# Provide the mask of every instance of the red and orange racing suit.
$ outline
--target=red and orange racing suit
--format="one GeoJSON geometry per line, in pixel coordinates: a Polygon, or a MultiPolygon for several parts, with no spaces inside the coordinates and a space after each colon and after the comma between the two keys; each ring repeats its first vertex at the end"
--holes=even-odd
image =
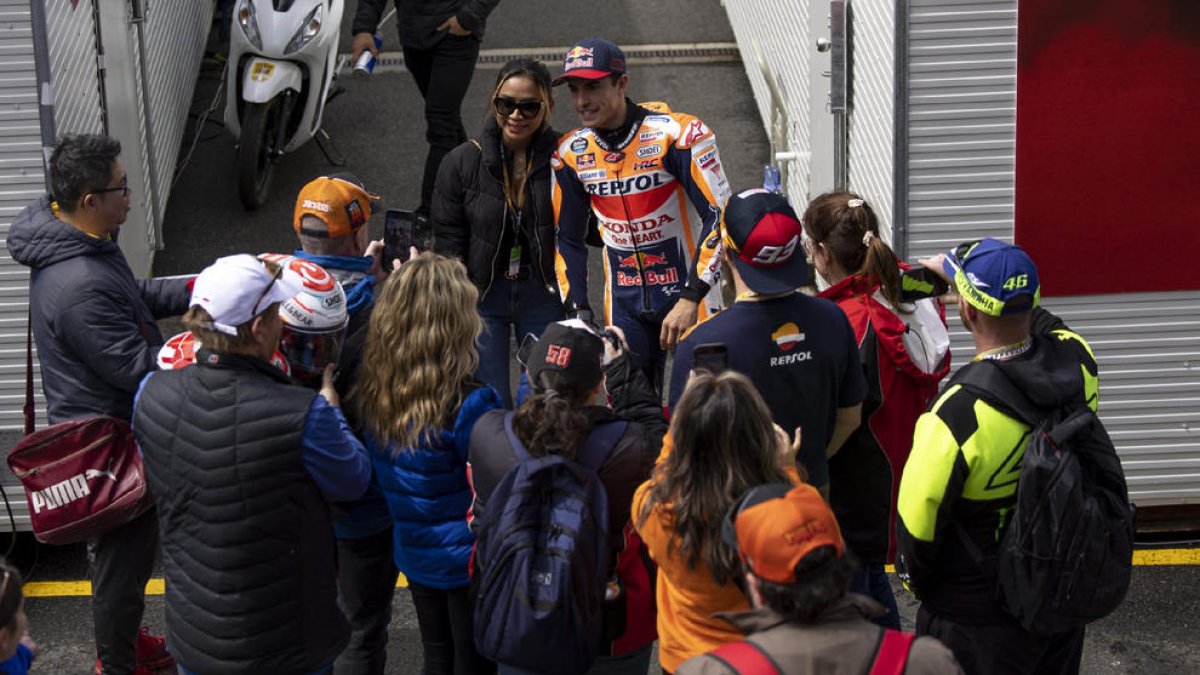
{"type": "Polygon", "coordinates": [[[719,289],[715,288],[721,265],[720,212],[731,193],[723,171],[714,134],[701,120],[686,114],[673,112],[663,103],[646,103],[630,107],[634,117],[628,133],[615,145],[606,144],[596,131],[585,127],[564,135],[551,162],[554,172],[553,202],[557,224],[558,272],[561,294],[570,307],[589,308],[586,236],[590,211],[595,215],[604,247],[604,307],[606,320],[621,327],[641,366],[653,363],[658,371],[651,381],[659,381],[663,362],[658,340],[662,321],[680,296],[701,303],[700,318],[720,307],[719,289]]]}

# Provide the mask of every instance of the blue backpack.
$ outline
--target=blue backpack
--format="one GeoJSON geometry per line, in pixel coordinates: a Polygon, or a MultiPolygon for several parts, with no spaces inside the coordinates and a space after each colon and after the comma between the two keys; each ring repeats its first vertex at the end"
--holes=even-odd
{"type": "Polygon", "coordinates": [[[505,416],[505,431],[519,462],[506,473],[490,496],[477,531],[474,565],[474,640],[480,655],[499,663],[546,673],[580,673],[589,670],[600,650],[603,633],[602,606],[604,602],[609,563],[607,495],[596,473],[627,429],[628,422],[610,422],[595,426],[574,460],[557,455],[534,457],[513,434],[511,412],[505,416]]]}

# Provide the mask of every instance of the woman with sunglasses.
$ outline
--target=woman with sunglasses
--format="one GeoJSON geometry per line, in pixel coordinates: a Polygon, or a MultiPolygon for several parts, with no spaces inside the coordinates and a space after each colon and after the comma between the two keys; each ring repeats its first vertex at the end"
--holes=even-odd
{"type": "Polygon", "coordinates": [[[768,407],[748,378],[732,370],[716,375],[698,369],[692,376],[673,413],[668,437],[651,479],[641,485],[635,493],[631,510],[632,522],[658,567],[657,577],[659,660],[664,673],[671,673],[686,659],[742,637],[739,630],[712,615],[717,612],[749,610],[749,605],[738,584],[742,574],[736,551],[721,536],[723,521],[731,507],[751,488],[766,483],[800,483],[794,460],[801,444],[800,429],[791,440],[773,421],[768,407]]]}
{"type": "Polygon", "coordinates": [[[511,408],[510,365],[510,334],[515,327],[517,340],[528,334],[540,335],[548,324],[566,317],[556,289],[554,270],[555,242],[554,217],[551,202],[551,158],[558,136],[549,124],[552,107],[550,71],[535,60],[520,59],[511,61],[502,68],[493,91],[487,119],[476,136],[452,151],[442,162],[435,185],[431,209],[435,251],[464,261],[471,280],[480,290],[479,310],[486,328],[480,343],[479,378],[500,392],[507,406],[511,408]]]}
{"type": "Polygon", "coordinates": [[[868,385],[859,426],[829,461],[830,503],[842,527],[844,540],[862,564],[853,580],[850,590],[873,598],[889,611],[876,622],[893,629],[900,629],[898,609],[884,566],[894,561],[896,504],[900,478],[911,448],[916,421],[937,392],[938,383],[949,371],[949,339],[942,307],[936,298],[920,298],[904,289],[902,275],[907,268],[881,238],[878,219],[871,205],[854,193],[839,191],[822,194],[809,204],[802,220],[806,244],[815,268],[828,285],[819,295],[838,304],[847,316],[856,336],[868,385]]]}

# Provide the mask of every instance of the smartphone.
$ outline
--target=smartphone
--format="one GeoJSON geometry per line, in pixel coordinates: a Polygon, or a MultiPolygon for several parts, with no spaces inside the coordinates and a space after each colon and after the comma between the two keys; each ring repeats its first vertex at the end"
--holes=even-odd
{"type": "Polygon", "coordinates": [[[914,302],[921,299],[942,296],[949,292],[949,284],[939,275],[924,267],[915,267],[915,268],[903,271],[901,275],[901,302],[914,302]]]}
{"type": "Polygon", "coordinates": [[[699,344],[693,351],[693,370],[705,370],[713,374],[721,373],[728,368],[727,349],[726,345],[722,343],[699,344]]]}
{"type": "Polygon", "coordinates": [[[383,263],[385,269],[390,269],[393,259],[399,259],[402,263],[408,261],[413,240],[413,231],[416,217],[414,211],[395,209],[387,209],[384,224],[384,240],[383,263]]]}

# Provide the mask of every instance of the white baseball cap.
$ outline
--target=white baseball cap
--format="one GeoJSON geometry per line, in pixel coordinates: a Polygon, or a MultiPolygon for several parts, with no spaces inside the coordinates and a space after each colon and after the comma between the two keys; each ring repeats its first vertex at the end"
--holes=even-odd
{"type": "Polygon", "coordinates": [[[236,336],[238,327],[248,322],[272,305],[284,301],[301,292],[303,288],[288,275],[283,275],[283,267],[277,267],[275,274],[267,269],[264,262],[248,254],[240,254],[220,258],[200,273],[194,284],[190,305],[198,305],[208,312],[212,318],[211,328],[223,333],[236,336]]]}

